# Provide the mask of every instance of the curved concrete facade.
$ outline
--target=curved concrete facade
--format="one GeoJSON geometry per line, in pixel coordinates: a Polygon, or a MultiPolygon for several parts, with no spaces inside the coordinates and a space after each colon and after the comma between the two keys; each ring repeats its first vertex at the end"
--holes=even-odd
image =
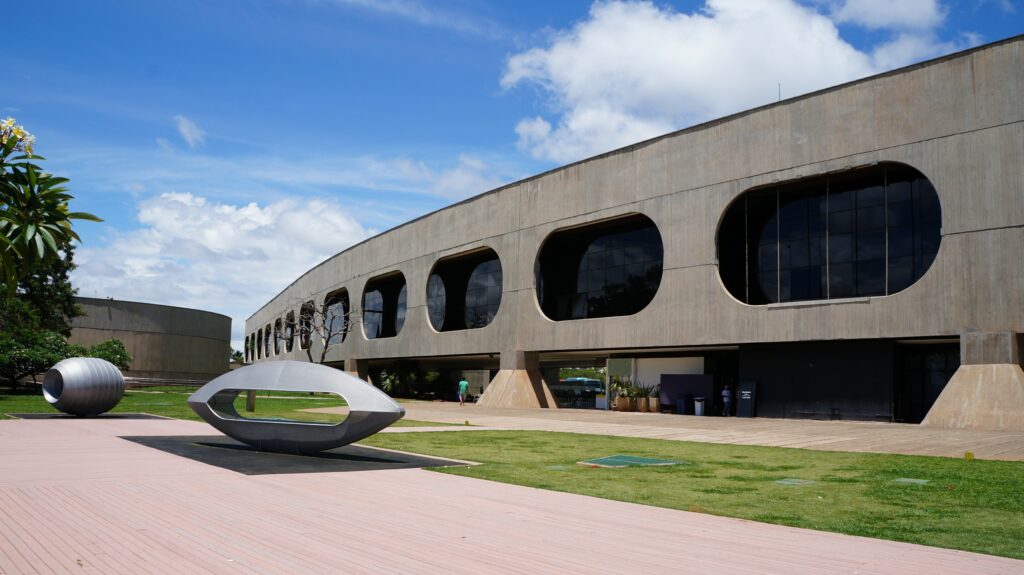
{"type": "Polygon", "coordinates": [[[85,314],[72,321],[71,343],[90,346],[115,337],[123,342],[132,358],[131,367],[123,373],[128,379],[141,379],[191,381],[207,381],[228,371],[228,362],[231,351],[230,342],[231,318],[220,314],[192,309],[144,303],[80,297],[75,299],[85,314]]]}
{"type": "MultiPolygon", "coordinates": [[[[534,352],[679,348],[794,342],[958,337],[965,332],[1024,332],[1024,60],[1024,36],[731,116],[575,163],[463,201],[379,235],[330,258],[303,275],[246,321],[246,334],[252,334],[308,301],[345,287],[357,303],[369,278],[399,270],[408,284],[408,308],[404,327],[395,338],[367,340],[357,327],[344,342],[331,348],[327,360],[352,362],[377,359],[500,354],[502,370],[527,370],[534,352]],[[899,162],[921,171],[936,188],[942,207],[941,248],[927,273],[911,287],[892,296],[748,306],[730,296],[718,275],[716,230],[729,204],[749,189],[882,162],[899,162]],[[637,213],[653,220],[664,242],[663,277],[653,301],[636,315],[555,322],[545,317],[537,303],[534,268],[542,243],[555,230],[637,213]],[[486,246],[498,254],[504,274],[501,306],[493,322],[482,329],[437,333],[430,327],[425,300],[428,274],[439,259],[486,246]]],[[[298,347],[269,359],[302,359],[305,353],[298,347]]]]}

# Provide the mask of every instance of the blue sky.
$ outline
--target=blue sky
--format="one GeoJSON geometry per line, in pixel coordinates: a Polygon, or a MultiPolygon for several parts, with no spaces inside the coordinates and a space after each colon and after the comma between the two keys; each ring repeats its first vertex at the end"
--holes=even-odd
{"type": "Polygon", "coordinates": [[[773,100],[799,94],[1024,32],[1023,0],[713,0],[706,2],[516,2],[385,0],[42,1],[5,6],[8,35],[4,58],[8,87],[0,98],[0,115],[12,116],[38,137],[37,146],[52,171],[71,178],[75,209],[98,213],[106,222],[77,226],[85,242],[75,254],[80,266],[73,279],[81,294],[210,309],[233,316],[235,346],[239,348],[244,318],[312,265],[366,237],[456,201],[552,167],[773,100]]]}

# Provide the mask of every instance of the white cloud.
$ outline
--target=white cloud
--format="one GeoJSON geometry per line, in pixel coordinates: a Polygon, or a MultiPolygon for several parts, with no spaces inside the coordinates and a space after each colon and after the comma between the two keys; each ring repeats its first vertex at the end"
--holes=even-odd
{"type": "Polygon", "coordinates": [[[587,17],[568,29],[551,32],[543,44],[514,54],[508,59],[500,85],[506,89],[528,84],[540,88],[550,112],[520,120],[515,127],[519,147],[537,158],[566,163],[705,121],[775,101],[779,96],[792,97],[977,44],[981,39],[968,33],[955,40],[939,40],[934,29],[943,22],[945,11],[936,0],[808,0],[708,0],[701,9],[688,14],[648,1],[614,0],[594,2],[587,17]],[[860,51],[840,36],[838,22],[888,30],[888,35],[872,47],[860,51]]]}
{"type": "Polygon", "coordinates": [[[460,33],[493,38],[504,36],[506,32],[498,24],[488,19],[466,13],[441,8],[436,5],[415,0],[332,0],[336,4],[373,11],[386,15],[402,18],[423,26],[446,29],[460,33]]]}
{"type": "Polygon", "coordinates": [[[174,153],[175,151],[174,146],[167,140],[163,138],[156,138],[155,142],[159,150],[164,153],[174,153]]]}
{"type": "Polygon", "coordinates": [[[965,33],[955,40],[946,41],[940,40],[932,33],[901,33],[893,39],[875,47],[872,53],[872,59],[876,67],[880,70],[891,69],[907,65],[943,54],[961,50],[978,45],[983,41],[978,34],[965,33]]]}
{"type": "Polygon", "coordinates": [[[832,13],[838,23],[849,23],[876,29],[884,28],[897,29],[931,29],[941,24],[945,18],[946,13],[937,0],[844,0],[832,13]]]}
{"type": "Polygon", "coordinates": [[[870,58],[841,39],[833,21],[812,9],[787,0],[710,0],[703,10],[688,15],[648,2],[600,2],[593,4],[588,17],[568,30],[554,33],[547,45],[510,56],[501,83],[506,88],[528,83],[541,87],[547,94],[559,121],[536,118],[521,121],[516,128],[520,144],[537,157],[565,163],[705,120],[776,100],[779,82],[786,97],[868,75],[875,70],[870,58]]]}
{"type": "Polygon", "coordinates": [[[267,301],[303,273],[324,259],[377,232],[363,226],[335,201],[320,199],[287,199],[264,205],[254,203],[236,205],[214,201],[187,193],[166,193],[138,203],[139,230],[114,233],[102,247],[81,246],[76,252],[77,268],[71,280],[84,297],[110,297],[217,311],[233,317],[233,346],[240,349],[245,319],[263,302],[267,301]]]}
{"type": "Polygon", "coordinates": [[[206,137],[205,131],[198,126],[194,121],[182,115],[177,115],[173,118],[176,124],[178,132],[190,148],[195,148],[205,143],[206,137]]]}
{"type": "Polygon", "coordinates": [[[476,195],[494,189],[507,182],[494,174],[493,170],[487,163],[480,159],[463,153],[459,158],[459,162],[457,166],[442,171],[434,177],[430,188],[437,195],[454,200],[459,200],[476,195]]]}

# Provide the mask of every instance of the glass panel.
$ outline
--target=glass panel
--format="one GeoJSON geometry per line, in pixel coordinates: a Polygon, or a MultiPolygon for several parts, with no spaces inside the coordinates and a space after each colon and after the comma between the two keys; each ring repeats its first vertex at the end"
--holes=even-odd
{"type": "Polygon", "coordinates": [[[502,271],[500,261],[496,258],[483,262],[476,266],[469,278],[467,289],[465,309],[465,323],[467,328],[478,328],[483,327],[491,323],[496,315],[501,299],[502,271]]]}
{"type": "Polygon", "coordinates": [[[328,344],[333,345],[343,342],[347,334],[348,328],[349,300],[347,291],[342,291],[337,293],[328,295],[325,301],[324,316],[324,326],[327,330],[328,344]]]}
{"type": "Polygon", "coordinates": [[[364,293],[363,312],[363,327],[365,335],[368,339],[374,339],[380,337],[382,324],[384,302],[382,293],[377,290],[364,293]]]}
{"type": "Polygon", "coordinates": [[[404,326],[404,322],[406,317],[407,305],[407,287],[404,282],[398,294],[395,318],[395,336],[404,326]]]}
{"type": "Polygon", "coordinates": [[[430,275],[427,285],[427,294],[428,316],[431,324],[434,329],[438,331],[443,331],[446,312],[446,292],[444,282],[440,275],[435,273],[430,275]]]}

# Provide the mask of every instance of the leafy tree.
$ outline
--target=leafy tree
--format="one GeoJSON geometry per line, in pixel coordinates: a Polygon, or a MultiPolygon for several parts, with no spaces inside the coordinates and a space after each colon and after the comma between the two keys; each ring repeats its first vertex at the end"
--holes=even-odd
{"type": "Polygon", "coordinates": [[[71,346],[61,334],[53,331],[40,329],[38,315],[27,303],[18,299],[0,297],[0,378],[15,382],[22,378],[43,372],[57,362],[83,349],[77,346],[71,346]]]}
{"type": "Polygon", "coordinates": [[[71,245],[72,241],[80,239],[72,227],[72,220],[103,221],[90,213],[69,211],[70,196],[64,184],[69,180],[48,174],[32,161],[44,159],[33,154],[34,137],[14,122],[13,117],[0,121],[0,274],[9,296],[14,296],[20,281],[39,265],[60,256],[60,252],[71,245]]]}
{"type": "Polygon", "coordinates": [[[77,291],[70,282],[69,275],[76,267],[73,261],[74,249],[72,244],[64,247],[58,257],[53,258],[44,264],[35,267],[18,282],[17,298],[28,303],[39,317],[39,324],[41,328],[58,332],[67,337],[71,331],[71,320],[82,315],[82,311],[75,299],[77,291]]]}
{"type": "Polygon", "coordinates": [[[244,362],[244,356],[242,352],[238,350],[232,350],[231,354],[229,359],[234,361],[240,364],[244,362]]]}

